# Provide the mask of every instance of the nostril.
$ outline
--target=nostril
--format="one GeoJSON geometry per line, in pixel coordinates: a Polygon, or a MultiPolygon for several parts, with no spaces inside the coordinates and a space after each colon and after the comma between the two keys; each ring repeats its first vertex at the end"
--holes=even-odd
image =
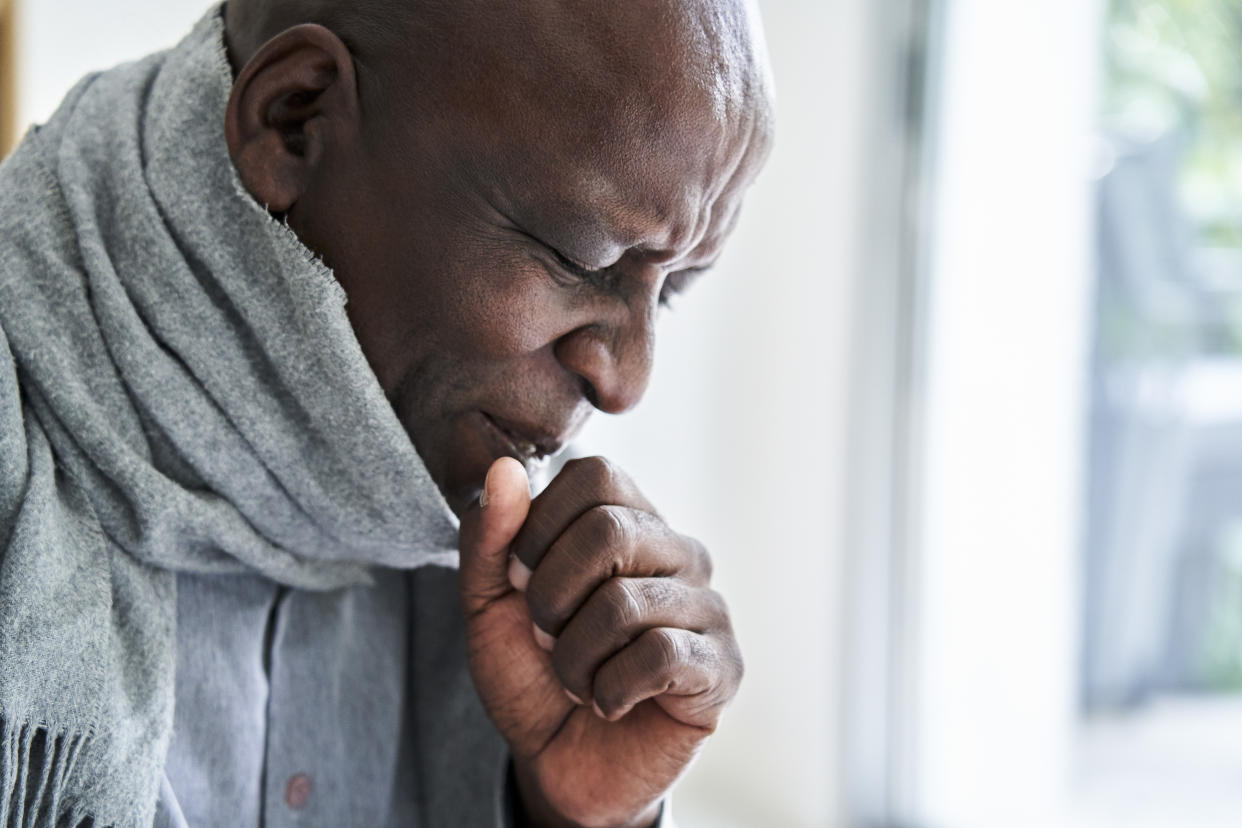
{"type": "Polygon", "coordinates": [[[642,395],[649,377],[651,361],[651,341],[649,336],[642,336],[641,340],[636,334],[645,332],[600,330],[600,326],[589,326],[574,330],[557,341],[554,352],[561,365],[578,378],[581,396],[596,409],[608,413],[621,413],[633,407],[642,395]]]}
{"type": "Polygon", "coordinates": [[[593,383],[584,378],[581,378],[582,392],[583,397],[588,401],[593,408],[600,409],[599,395],[597,390],[593,383]]]}

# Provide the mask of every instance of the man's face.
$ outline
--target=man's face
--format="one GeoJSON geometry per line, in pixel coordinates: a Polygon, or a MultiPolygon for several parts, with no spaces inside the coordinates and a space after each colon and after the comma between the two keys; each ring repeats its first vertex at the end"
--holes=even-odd
{"type": "Polygon", "coordinates": [[[657,319],[663,302],[682,290],[715,261],[737,215],[741,196],[766,152],[766,122],[745,112],[726,118],[710,107],[681,110],[679,101],[637,101],[642,117],[629,117],[635,107],[616,100],[566,103],[554,89],[515,95],[513,82],[478,76],[502,67],[479,67],[464,81],[443,78],[438,100],[398,100],[384,116],[365,121],[359,151],[335,165],[288,215],[294,230],[333,267],[349,298],[348,311],[364,353],[433,478],[459,513],[476,496],[491,461],[506,454],[529,464],[559,449],[580,428],[594,408],[617,414],[637,404],[649,380],[657,319]]]}

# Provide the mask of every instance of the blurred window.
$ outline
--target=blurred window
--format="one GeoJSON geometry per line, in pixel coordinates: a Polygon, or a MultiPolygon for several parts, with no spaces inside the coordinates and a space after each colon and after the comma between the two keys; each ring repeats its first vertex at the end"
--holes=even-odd
{"type": "Polygon", "coordinates": [[[888,802],[872,824],[973,828],[993,825],[1176,828],[1238,825],[1242,807],[1242,459],[1242,0],[927,0],[938,23],[928,35],[929,88],[921,178],[926,194],[909,339],[917,366],[895,397],[911,400],[909,424],[897,423],[909,457],[898,457],[888,641],[888,802]]]}
{"type": "Polygon", "coordinates": [[[1085,769],[1105,811],[1142,816],[1151,824],[1189,824],[1235,824],[1242,807],[1242,753],[1233,734],[1242,733],[1242,3],[1237,0],[1111,0],[1105,29],[1098,201],[1098,265],[1089,436],[1081,682],[1085,769]]]}

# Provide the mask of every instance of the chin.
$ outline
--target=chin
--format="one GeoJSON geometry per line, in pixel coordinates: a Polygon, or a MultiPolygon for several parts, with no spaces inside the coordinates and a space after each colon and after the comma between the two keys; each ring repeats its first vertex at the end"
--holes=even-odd
{"type": "Polygon", "coordinates": [[[486,475],[492,463],[502,455],[486,442],[467,416],[459,416],[450,421],[447,428],[433,430],[427,446],[415,437],[414,442],[433,480],[452,509],[459,515],[476,500],[482,489],[486,475]]]}

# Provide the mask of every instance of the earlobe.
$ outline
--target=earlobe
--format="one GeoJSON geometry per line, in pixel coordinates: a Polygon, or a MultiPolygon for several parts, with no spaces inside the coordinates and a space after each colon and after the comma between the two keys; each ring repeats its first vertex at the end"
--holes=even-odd
{"type": "Polygon", "coordinates": [[[225,130],[230,156],[249,194],[273,212],[286,213],[302,195],[335,142],[346,140],[354,132],[359,111],[353,59],[343,41],[329,30],[316,24],[302,24],[284,31],[261,47],[236,77],[226,111],[225,130]]]}

